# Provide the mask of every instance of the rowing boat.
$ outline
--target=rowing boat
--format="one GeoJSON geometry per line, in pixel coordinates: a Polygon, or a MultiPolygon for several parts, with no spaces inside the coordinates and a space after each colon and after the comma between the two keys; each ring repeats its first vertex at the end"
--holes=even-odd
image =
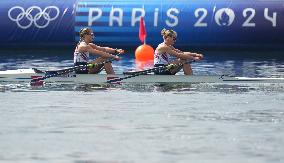
{"type": "MultiPolygon", "coordinates": [[[[236,77],[221,75],[194,75],[190,76],[182,75],[159,75],[149,74],[147,75],[140,75],[132,78],[128,78],[124,80],[120,81],[120,83],[284,83],[284,78],[258,78],[240,77],[236,77]]],[[[47,82],[73,83],[90,84],[98,84],[107,83],[107,81],[119,78],[124,78],[128,76],[125,74],[114,75],[98,74],[79,74],[70,73],[62,75],[45,79],[44,81],[47,82]]],[[[35,71],[35,69],[20,69],[16,70],[12,70],[0,71],[0,82],[30,82],[33,78],[43,77],[47,74],[39,71],[35,71]]]]}

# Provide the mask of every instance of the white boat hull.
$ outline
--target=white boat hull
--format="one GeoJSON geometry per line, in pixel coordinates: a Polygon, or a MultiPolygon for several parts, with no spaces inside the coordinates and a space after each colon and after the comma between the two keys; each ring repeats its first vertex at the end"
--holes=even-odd
{"type": "MultiPolygon", "coordinates": [[[[121,83],[284,83],[284,78],[258,78],[236,77],[232,77],[221,75],[206,76],[194,75],[190,76],[180,75],[140,75],[138,76],[122,80],[121,83]]],[[[126,77],[127,75],[116,75],[94,74],[76,74],[70,73],[72,74],[63,75],[61,76],[48,78],[43,81],[47,82],[70,83],[93,84],[98,84],[107,83],[108,80],[126,77]]],[[[0,71],[0,82],[30,82],[33,77],[43,77],[46,75],[43,73],[35,73],[33,69],[20,69],[18,70],[14,70],[0,71]]]]}

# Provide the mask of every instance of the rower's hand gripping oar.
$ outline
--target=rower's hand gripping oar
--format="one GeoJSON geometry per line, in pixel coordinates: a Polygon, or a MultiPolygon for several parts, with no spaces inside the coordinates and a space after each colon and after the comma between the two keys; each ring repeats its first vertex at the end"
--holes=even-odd
{"type": "Polygon", "coordinates": [[[145,74],[157,71],[164,71],[169,70],[175,68],[179,66],[182,66],[184,64],[189,64],[195,61],[193,60],[194,61],[189,61],[184,63],[176,64],[171,64],[163,66],[160,66],[145,70],[141,71],[134,72],[134,73],[125,77],[112,79],[108,80],[107,83],[113,83],[120,82],[120,81],[134,77],[145,74]]]}
{"type": "MultiPolygon", "coordinates": [[[[56,71],[42,77],[35,78],[31,80],[31,84],[33,84],[39,81],[43,81],[44,80],[52,77],[56,77],[62,75],[67,74],[71,72],[75,72],[73,71],[86,68],[93,68],[100,65],[116,60],[118,59],[116,58],[112,58],[110,59],[109,59],[105,61],[98,63],[90,63],[86,65],[80,65],[65,69],[59,70],[56,71]]],[[[118,56],[117,54],[116,56],[118,56]]],[[[47,73],[46,71],[45,73],[47,73]]]]}

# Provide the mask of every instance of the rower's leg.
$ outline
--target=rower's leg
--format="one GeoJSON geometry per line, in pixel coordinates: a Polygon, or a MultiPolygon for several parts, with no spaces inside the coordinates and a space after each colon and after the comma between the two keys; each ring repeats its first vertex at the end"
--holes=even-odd
{"type": "Polygon", "coordinates": [[[184,65],[183,63],[183,70],[185,75],[193,75],[193,72],[190,64],[189,63],[185,63],[184,65]]]}
{"type": "Polygon", "coordinates": [[[108,62],[104,64],[104,67],[107,74],[115,74],[113,69],[112,64],[111,62],[108,62]]]}
{"type": "Polygon", "coordinates": [[[184,60],[178,59],[176,61],[175,59],[172,63],[171,61],[171,64],[180,65],[178,66],[177,67],[170,70],[172,74],[176,74],[178,72],[182,69],[183,69],[185,75],[192,75],[192,70],[190,64],[185,63],[188,61],[184,60]]]}
{"type": "MultiPolygon", "coordinates": [[[[89,74],[97,74],[101,72],[104,65],[102,64],[100,64],[93,67],[94,68],[89,68],[89,74]]],[[[105,59],[104,59],[100,57],[95,60],[90,63],[94,64],[101,63],[105,61],[105,59]]]]}
{"type": "MultiPolygon", "coordinates": [[[[115,74],[113,69],[112,64],[111,62],[106,62],[108,63],[101,64],[97,66],[96,66],[93,68],[89,69],[89,73],[92,74],[96,74],[100,72],[101,72],[102,68],[104,68],[107,74],[115,74]]],[[[97,59],[91,62],[91,63],[95,64],[97,63],[101,63],[107,60],[101,57],[98,57],[97,59]]]]}

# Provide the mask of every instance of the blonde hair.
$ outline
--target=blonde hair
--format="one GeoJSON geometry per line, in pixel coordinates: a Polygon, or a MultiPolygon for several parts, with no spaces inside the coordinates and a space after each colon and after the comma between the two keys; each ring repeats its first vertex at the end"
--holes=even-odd
{"type": "Polygon", "coordinates": [[[82,28],[79,32],[80,39],[81,39],[86,35],[91,34],[92,30],[91,28],[85,27],[87,28],[82,28]]]}
{"type": "Polygon", "coordinates": [[[162,35],[164,39],[168,37],[177,37],[177,34],[174,30],[170,29],[172,30],[168,30],[164,28],[161,32],[161,36],[162,35]]]}

